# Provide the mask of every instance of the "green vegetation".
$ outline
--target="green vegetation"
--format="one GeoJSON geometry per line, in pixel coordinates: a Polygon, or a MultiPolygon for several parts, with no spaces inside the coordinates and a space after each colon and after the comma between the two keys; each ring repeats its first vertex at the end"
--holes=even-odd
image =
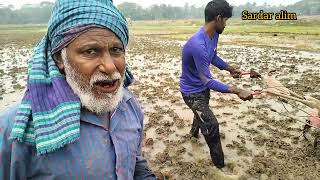
{"type": "Polygon", "coordinates": [[[53,3],[51,2],[41,2],[40,4],[36,5],[34,5],[28,4],[19,9],[13,9],[15,8],[11,5],[7,6],[2,6],[0,3],[0,15],[1,19],[0,20],[0,24],[34,24],[47,23],[51,14],[52,9],[53,7],[53,3]]]}
{"type": "MultiPolygon", "coordinates": [[[[244,21],[237,18],[232,18],[228,21],[228,25],[225,29],[225,33],[280,33],[291,34],[314,35],[320,35],[320,26],[317,25],[320,23],[319,16],[303,17],[297,21],[258,21],[260,22],[252,21],[244,21]]],[[[198,30],[204,23],[202,19],[194,19],[190,20],[172,20],[150,21],[137,21],[133,22],[130,29],[132,33],[138,35],[149,34],[159,34],[157,35],[166,34],[191,34],[198,30]]]]}
{"type": "Polygon", "coordinates": [[[255,25],[234,25],[226,28],[225,31],[227,33],[278,33],[297,34],[306,34],[306,35],[310,34],[315,35],[319,35],[320,33],[320,27],[318,26],[308,26],[310,27],[302,26],[288,26],[284,25],[280,26],[276,25],[277,26],[255,25]]]}
{"type": "MultiPolygon", "coordinates": [[[[312,16],[308,17],[304,16],[297,21],[244,21],[237,18],[232,18],[228,20],[228,24],[222,36],[228,35],[229,39],[221,38],[220,43],[227,43],[240,45],[261,46],[274,46],[281,47],[316,51],[320,49],[320,27],[316,25],[319,24],[319,16],[312,16]]],[[[131,35],[131,39],[137,36],[151,36],[154,38],[161,38],[171,40],[186,40],[203,25],[203,19],[191,19],[189,20],[171,20],[149,21],[133,21],[129,28],[131,35]]],[[[41,38],[45,34],[47,27],[44,25],[0,25],[0,48],[6,45],[12,44],[30,47],[34,46],[41,38]]]]}
{"type": "Polygon", "coordinates": [[[47,28],[47,26],[45,25],[0,25],[0,33],[2,34],[7,32],[10,31],[10,33],[33,33],[42,32],[46,32],[47,28]]]}
{"type": "MultiPolygon", "coordinates": [[[[184,19],[203,18],[204,7],[197,7],[193,5],[191,6],[187,3],[182,7],[175,7],[168,5],[154,5],[150,7],[144,9],[139,5],[135,3],[129,3],[125,2],[117,6],[125,15],[133,20],[147,20],[170,19],[184,19]]],[[[305,15],[320,15],[320,4],[319,0],[302,0],[292,5],[284,6],[271,6],[266,3],[258,6],[256,3],[247,3],[243,5],[238,6],[234,6],[233,13],[234,17],[240,17],[243,10],[246,10],[256,12],[263,10],[267,12],[277,12],[281,10],[286,10],[297,13],[298,16],[305,15]]]]}
{"type": "Polygon", "coordinates": [[[0,25],[0,48],[6,45],[11,44],[15,44],[15,45],[31,47],[35,45],[40,39],[46,31],[46,25],[0,25]]]}
{"type": "MultiPolygon", "coordinates": [[[[126,17],[132,20],[153,20],[176,19],[192,19],[199,18],[203,19],[204,7],[197,7],[194,5],[190,5],[187,3],[182,7],[175,7],[168,5],[163,4],[157,5],[153,5],[147,8],[142,8],[139,4],[125,2],[117,6],[124,13],[126,17]]],[[[53,6],[53,2],[41,2],[40,4],[34,5],[28,4],[19,9],[16,9],[12,6],[4,6],[0,4],[0,24],[43,24],[48,22],[53,6]]],[[[302,0],[292,5],[284,6],[271,6],[266,3],[258,6],[256,3],[247,3],[243,5],[238,6],[234,6],[233,11],[234,17],[240,17],[243,10],[247,10],[250,12],[257,12],[263,10],[266,12],[277,12],[281,10],[286,10],[297,13],[298,18],[303,15],[309,16],[320,15],[320,0],[302,0]]]]}

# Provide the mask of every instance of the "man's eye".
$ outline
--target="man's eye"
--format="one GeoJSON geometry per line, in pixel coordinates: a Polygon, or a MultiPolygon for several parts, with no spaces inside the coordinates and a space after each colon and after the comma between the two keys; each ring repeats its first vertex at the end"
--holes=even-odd
{"type": "Polygon", "coordinates": [[[100,51],[101,50],[94,48],[89,49],[85,50],[81,53],[83,53],[83,55],[93,57],[91,56],[95,56],[99,55],[100,51]]]}
{"type": "Polygon", "coordinates": [[[85,51],[85,54],[92,55],[98,54],[96,53],[98,52],[94,49],[89,49],[85,51]]]}
{"type": "Polygon", "coordinates": [[[124,49],[119,47],[114,47],[110,49],[112,53],[114,53],[119,54],[124,53],[124,49]]]}

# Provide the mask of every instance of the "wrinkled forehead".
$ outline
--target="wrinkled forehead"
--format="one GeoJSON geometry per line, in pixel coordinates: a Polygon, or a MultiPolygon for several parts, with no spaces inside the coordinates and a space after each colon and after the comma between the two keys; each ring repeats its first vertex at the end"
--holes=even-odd
{"type": "Polygon", "coordinates": [[[128,43],[129,35],[127,23],[125,18],[121,12],[114,6],[112,0],[87,0],[83,1],[67,0],[57,0],[55,5],[50,19],[48,25],[48,30],[47,35],[50,42],[52,54],[60,50],[73,40],[92,27],[97,26],[102,26],[109,29],[116,34],[119,39],[121,40],[122,44],[126,47],[128,43]]]}
{"type": "Polygon", "coordinates": [[[122,43],[120,39],[119,39],[115,33],[108,29],[104,28],[93,28],[82,34],[76,39],[93,39],[97,40],[101,39],[113,41],[117,41],[121,43],[122,43]]]}
{"type": "Polygon", "coordinates": [[[62,33],[61,34],[62,39],[60,45],[56,47],[52,50],[52,53],[55,53],[61,50],[73,42],[77,40],[86,41],[93,38],[99,39],[99,37],[102,38],[111,40],[116,41],[118,41],[124,46],[123,42],[121,40],[118,36],[118,35],[108,28],[99,25],[95,25],[94,24],[90,25],[83,25],[72,28],[62,33]]]}
{"type": "Polygon", "coordinates": [[[124,46],[122,42],[117,36],[115,33],[108,29],[104,28],[92,28],[85,32],[80,35],[71,42],[72,43],[78,46],[80,46],[83,44],[95,43],[100,45],[103,46],[113,45],[116,44],[121,46],[124,47],[124,46]]]}

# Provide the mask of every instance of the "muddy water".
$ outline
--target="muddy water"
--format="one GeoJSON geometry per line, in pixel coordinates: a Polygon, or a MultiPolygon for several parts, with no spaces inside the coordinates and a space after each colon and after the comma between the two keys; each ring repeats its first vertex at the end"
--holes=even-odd
{"type": "MultiPolygon", "coordinates": [[[[219,120],[223,146],[226,158],[227,166],[221,172],[212,166],[208,149],[202,135],[199,139],[192,139],[188,134],[191,126],[193,115],[184,103],[179,92],[180,60],[180,51],[185,41],[156,41],[152,39],[144,38],[135,40],[129,51],[130,57],[128,61],[136,72],[137,80],[136,84],[131,87],[142,103],[146,116],[146,130],[144,153],[154,170],[160,171],[172,179],[246,179],[250,178],[279,179],[294,179],[298,177],[305,179],[315,179],[320,178],[319,169],[319,156],[302,137],[302,124],[279,113],[289,114],[304,122],[307,114],[300,110],[309,111],[309,107],[290,101],[288,105],[274,97],[266,95],[260,95],[250,102],[243,102],[233,95],[222,94],[212,91],[210,105],[219,120]],[[278,113],[269,110],[274,108],[278,113]],[[164,43],[168,48],[163,48],[164,43]],[[143,55],[136,52],[143,52],[143,55]]],[[[271,71],[275,71],[273,75],[285,85],[300,94],[319,96],[319,90],[315,87],[319,83],[320,53],[293,50],[229,45],[225,45],[218,48],[219,55],[225,59],[231,64],[238,67],[244,71],[254,68],[265,76],[271,71]]],[[[262,82],[251,80],[247,77],[236,80],[229,77],[228,73],[212,68],[213,76],[221,81],[251,90],[264,88],[262,82]]]]}
{"type": "MultiPolygon", "coordinates": [[[[298,109],[309,111],[307,107],[298,103],[289,101],[290,104],[283,103],[275,97],[264,95],[255,96],[252,101],[244,102],[240,100],[234,95],[211,92],[210,106],[215,114],[220,124],[220,130],[227,167],[221,170],[216,169],[211,162],[208,148],[202,135],[198,139],[192,138],[188,134],[194,116],[184,103],[179,92],[179,80],[181,65],[181,48],[185,42],[136,37],[132,39],[126,58],[134,73],[136,81],[130,88],[136,95],[145,113],[145,135],[143,153],[153,170],[162,173],[170,179],[297,179],[320,179],[320,169],[319,165],[320,153],[301,137],[303,124],[272,111],[269,109],[274,109],[281,113],[289,113],[304,122],[306,114],[298,109]]],[[[254,68],[265,76],[270,71],[274,71],[273,75],[286,86],[300,94],[309,95],[319,98],[320,70],[320,54],[312,52],[271,48],[228,45],[222,45],[218,50],[220,56],[228,62],[244,71],[254,68]]],[[[21,98],[25,84],[27,59],[31,56],[31,50],[10,47],[0,50],[0,110],[17,101],[21,98]]],[[[262,82],[244,77],[240,79],[232,79],[227,73],[212,67],[213,77],[223,82],[252,90],[264,88],[262,82]]]]}
{"type": "Polygon", "coordinates": [[[0,49],[0,111],[6,107],[11,104],[19,101],[23,93],[26,83],[27,62],[31,54],[31,49],[10,47],[0,49]]]}

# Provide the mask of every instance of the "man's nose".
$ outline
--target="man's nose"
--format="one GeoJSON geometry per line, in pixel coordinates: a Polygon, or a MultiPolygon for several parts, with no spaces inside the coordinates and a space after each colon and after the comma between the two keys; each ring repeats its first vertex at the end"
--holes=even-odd
{"type": "Polygon", "coordinates": [[[101,61],[99,66],[99,70],[102,72],[106,73],[107,74],[111,74],[115,72],[116,71],[116,67],[114,63],[114,60],[109,53],[105,53],[103,56],[102,58],[101,56],[101,61]]]}

